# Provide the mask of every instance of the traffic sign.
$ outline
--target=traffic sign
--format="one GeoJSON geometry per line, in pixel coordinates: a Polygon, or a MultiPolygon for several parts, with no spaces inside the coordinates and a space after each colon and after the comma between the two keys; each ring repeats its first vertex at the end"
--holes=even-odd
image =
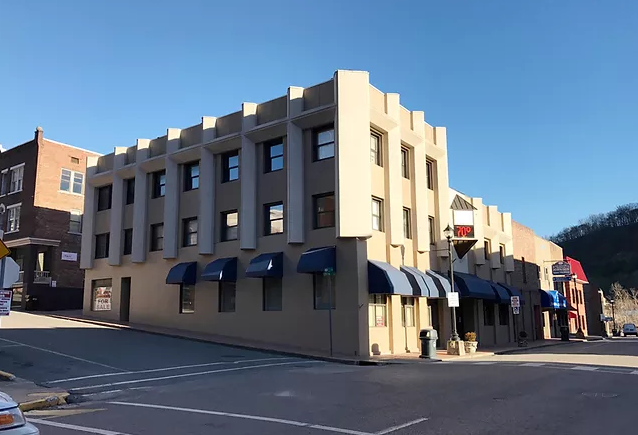
{"type": "Polygon", "coordinates": [[[511,306],[514,308],[519,308],[520,306],[520,297],[518,296],[511,296],[511,306]]]}
{"type": "Polygon", "coordinates": [[[569,282],[571,281],[571,277],[569,276],[554,276],[553,278],[553,282],[569,282]]]}
{"type": "Polygon", "coordinates": [[[515,315],[521,314],[520,313],[520,307],[512,307],[513,313],[515,315]]]}
{"type": "Polygon", "coordinates": [[[448,307],[452,308],[453,307],[458,307],[460,306],[459,301],[459,296],[458,292],[448,292],[447,295],[448,307]]]}
{"type": "Polygon", "coordinates": [[[9,255],[10,254],[10,250],[9,249],[4,243],[1,239],[0,242],[0,259],[1,259],[9,255]]]}
{"type": "Polygon", "coordinates": [[[560,261],[555,263],[552,266],[552,274],[554,275],[558,275],[571,276],[571,264],[565,261],[560,261]]]}

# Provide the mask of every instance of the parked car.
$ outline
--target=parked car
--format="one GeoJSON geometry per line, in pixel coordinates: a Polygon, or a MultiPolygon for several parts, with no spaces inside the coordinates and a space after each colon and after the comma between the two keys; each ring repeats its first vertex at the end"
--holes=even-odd
{"type": "Polygon", "coordinates": [[[635,324],[631,323],[628,323],[623,325],[623,327],[622,331],[624,336],[633,335],[637,337],[638,337],[638,329],[637,329],[635,324]]]}
{"type": "Polygon", "coordinates": [[[18,404],[7,394],[0,392],[0,433],[3,435],[39,435],[40,433],[36,427],[26,421],[25,417],[21,410],[18,408],[18,404]]]}

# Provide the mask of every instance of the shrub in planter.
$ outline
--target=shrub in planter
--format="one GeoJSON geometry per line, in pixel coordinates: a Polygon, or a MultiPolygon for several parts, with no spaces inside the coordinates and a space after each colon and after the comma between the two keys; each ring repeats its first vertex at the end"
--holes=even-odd
{"type": "Polygon", "coordinates": [[[476,352],[478,346],[478,342],[476,341],[477,337],[475,332],[468,332],[464,335],[465,340],[464,344],[466,352],[467,353],[471,354],[476,352]]]}

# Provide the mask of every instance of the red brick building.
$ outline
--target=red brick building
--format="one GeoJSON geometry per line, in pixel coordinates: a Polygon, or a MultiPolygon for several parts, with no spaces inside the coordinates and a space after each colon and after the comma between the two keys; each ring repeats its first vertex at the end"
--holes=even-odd
{"type": "Polygon", "coordinates": [[[14,286],[14,303],[26,309],[52,309],[81,308],[84,273],[79,267],[81,239],[81,225],[84,201],[84,181],[87,156],[95,156],[99,154],[45,138],[42,129],[38,127],[32,140],[0,153],[0,202],[7,207],[2,220],[5,242],[11,250],[11,256],[21,268],[20,279],[14,286]]]}
{"type": "Polygon", "coordinates": [[[580,327],[585,335],[588,335],[587,320],[585,301],[585,286],[589,284],[588,280],[581,264],[578,260],[566,256],[565,260],[571,265],[572,281],[564,283],[564,294],[570,306],[568,314],[570,333],[577,333],[580,327]]]}

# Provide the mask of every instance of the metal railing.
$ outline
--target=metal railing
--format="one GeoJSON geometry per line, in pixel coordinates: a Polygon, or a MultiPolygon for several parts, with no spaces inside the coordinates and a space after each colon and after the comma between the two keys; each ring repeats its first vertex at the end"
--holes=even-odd
{"type": "Polygon", "coordinates": [[[50,272],[48,271],[34,271],[34,277],[33,282],[36,284],[49,284],[51,283],[51,279],[50,272]]]}

